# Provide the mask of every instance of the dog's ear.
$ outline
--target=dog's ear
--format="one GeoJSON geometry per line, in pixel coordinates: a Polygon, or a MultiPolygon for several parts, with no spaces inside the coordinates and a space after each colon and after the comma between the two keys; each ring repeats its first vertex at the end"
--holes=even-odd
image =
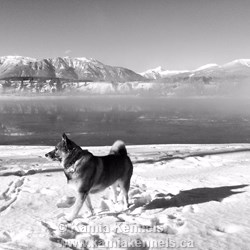
{"type": "Polygon", "coordinates": [[[71,150],[73,148],[74,144],[67,136],[64,132],[62,135],[62,141],[66,149],[67,150],[71,150]]]}
{"type": "Polygon", "coordinates": [[[62,135],[62,141],[67,142],[68,140],[68,138],[66,134],[64,132],[62,135]]]}

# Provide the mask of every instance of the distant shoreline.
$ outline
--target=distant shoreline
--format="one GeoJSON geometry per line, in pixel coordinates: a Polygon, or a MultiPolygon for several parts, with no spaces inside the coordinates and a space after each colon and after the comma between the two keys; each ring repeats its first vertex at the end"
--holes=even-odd
{"type": "Polygon", "coordinates": [[[172,100],[170,99],[177,100],[190,100],[195,99],[200,100],[204,99],[204,100],[208,99],[223,100],[250,100],[250,96],[182,96],[157,96],[151,95],[153,96],[141,95],[121,95],[117,94],[111,95],[93,94],[87,95],[89,94],[77,94],[73,93],[61,94],[30,94],[18,94],[14,93],[16,94],[0,94],[0,101],[4,99],[6,100],[11,99],[55,99],[80,98],[90,98],[88,99],[97,98],[102,99],[111,98],[116,99],[120,98],[127,99],[125,98],[138,99],[165,99],[172,100]]]}

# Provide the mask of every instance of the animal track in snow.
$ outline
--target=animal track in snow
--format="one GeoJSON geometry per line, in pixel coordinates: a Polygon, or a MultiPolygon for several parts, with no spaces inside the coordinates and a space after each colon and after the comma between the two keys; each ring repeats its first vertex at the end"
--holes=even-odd
{"type": "MultiPolygon", "coordinates": [[[[129,237],[135,237],[139,233],[145,231],[151,233],[160,233],[165,238],[164,234],[173,235],[183,234],[187,232],[187,221],[182,217],[183,211],[176,211],[179,209],[171,207],[171,210],[165,210],[165,208],[158,209],[157,207],[148,210],[144,207],[154,199],[162,200],[163,198],[167,200],[172,198],[172,196],[164,191],[152,190],[140,185],[131,185],[131,189],[129,193],[129,197],[132,204],[128,210],[115,212],[112,211],[114,204],[106,198],[102,198],[101,204],[99,209],[95,209],[97,213],[93,216],[87,217],[78,217],[73,222],[69,223],[63,220],[63,213],[56,217],[54,221],[46,222],[42,222],[42,225],[48,229],[50,236],[50,240],[54,242],[67,244],[72,239],[89,242],[93,241],[96,237],[104,241],[109,240],[113,241],[118,237],[122,238],[126,235],[129,237]],[[83,230],[91,229],[102,230],[106,226],[110,229],[105,232],[83,232],[79,231],[79,224],[83,230]],[[60,228],[61,223],[65,227],[63,232],[60,228]],[[124,229],[129,230],[125,234],[122,230],[124,229]],[[104,227],[97,227],[101,225],[104,227]]],[[[73,197],[63,197],[57,204],[57,206],[63,208],[67,207],[73,203],[73,197]]],[[[74,249],[82,249],[77,247],[74,249]]]]}
{"type": "Polygon", "coordinates": [[[220,224],[222,225],[216,225],[215,228],[215,234],[218,234],[218,232],[221,233],[229,233],[227,234],[236,233],[240,231],[243,230],[243,227],[239,226],[235,224],[224,224],[226,225],[220,224]]]}
{"type": "Polygon", "coordinates": [[[10,182],[7,189],[0,195],[0,201],[2,200],[2,202],[0,202],[0,209],[0,213],[4,211],[14,203],[18,197],[20,190],[21,192],[21,187],[23,186],[25,178],[24,177],[20,177],[22,178],[19,178],[15,181],[10,182]]]}
{"type": "Polygon", "coordinates": [[[4,243],[8,242],[12,240],[11,237],[8,232],[4,231],[2,232],[0,232],[0,243],[4,243]]]}
{"type": "Polygon", "coordinates": [[[62,197],[57,203],[57,207],[60,208],[68,208],[72,206],[75,202],[76,198],[71,196],[64,196],[66,197],[62,197]]]}

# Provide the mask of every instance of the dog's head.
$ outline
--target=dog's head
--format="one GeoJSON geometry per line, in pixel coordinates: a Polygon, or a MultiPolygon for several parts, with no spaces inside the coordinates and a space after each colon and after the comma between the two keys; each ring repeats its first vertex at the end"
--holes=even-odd
{"type": "Polygon", "coordinates": [[[67,137],[65,133],[63,133],[61,141],[55,146],[55,149],[45,154],[45,157],[49,158],[55,161],[62,161],[62,159],[66,158],[72,149],[77,145],[67,137]]]}

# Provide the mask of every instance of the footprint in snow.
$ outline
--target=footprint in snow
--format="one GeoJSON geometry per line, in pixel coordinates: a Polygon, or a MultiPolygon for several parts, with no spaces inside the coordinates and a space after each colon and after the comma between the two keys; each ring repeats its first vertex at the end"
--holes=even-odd
{"type": "Polygon", "coordinates": [[[72,196],[65,196],[63,197],[58,201],[56,205],[57,205],[58,208],[68,208],[72,206],[75,202],[76,198],[72,196]]]}
{"type": "Polygon", "coordinates": [[[4,232],[0,232],[0,243],[6,243],[12,240],[10,234],[9,236],[9,232],[8,234],[5,230],[4,232]]]}
{"type": "Polygon", "coordinates": [[[184,206],[182,210],[182,212],[188,212],[195,213],[199,212],[199,209],[197,205],[186,205],[188,206],[184,206]]]}
{"type": "Polygon", "coordinates": [[[215,227],[214,234],[218,235],[222,233],[225,234],[223,233],[233,234],[231,233],[236,233],[243,230],[243,227],[235,224],[223,224],[219,225],[216,225],[215,227]]]}
{"type": "Polygon", "coordinates": [[[0,213],[6,210],[12,204],[15,202],[19,194],[19,193],[22,189],[22,187],[24,183],[25,178],[23,176],[15,181],[11,181],[8,186],[6,190],[1,194],[0,195],[0,200],[2,200],[4,201],[0,203],[0,213]]]}

